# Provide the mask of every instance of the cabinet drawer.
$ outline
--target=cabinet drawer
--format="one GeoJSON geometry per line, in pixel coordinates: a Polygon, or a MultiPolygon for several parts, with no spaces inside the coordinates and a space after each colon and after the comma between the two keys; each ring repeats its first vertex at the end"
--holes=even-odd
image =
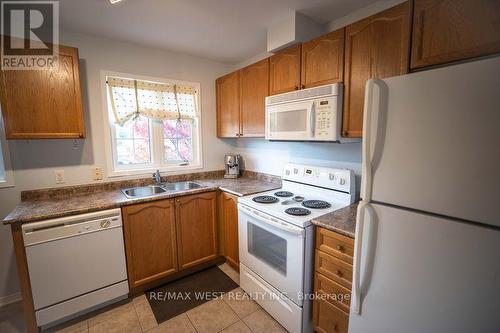
{"type": "Polygon", "coordinates": [[[354,263],[353,262],[354,246],[354,239],[344,236],[332,231],[322,228],[317,228],[316,233],[316,247],[317,249],[327,253],[345,261],[350,264],[354,263]]]}
{"type": "Polygon", "coordinates": [[[351,265],[324,252],[316,250],[315,257],[315,268],[317,272],[322,274],[345,287],[351,290],[352,284],[352,265],[351,265]]]}
{"type": "Polygon", "coordinates": [[[332,305],[337,307],[345,312],[345,313],[349,313],[351,292],[350,290],[335,282],[331,280],[325,276],[316,272],[314,280],[315,292],[320,295],[323,295],[322,299],[332,305]]]}
{"type": "Polygon", "coordinates": [[[314,331],[316,332],[327,333],[331,332],[338,333],[348,333],[348,324],[349,316],[334,306],[324,301],[317,300],[313,302],[313,317],[314,331]]]}

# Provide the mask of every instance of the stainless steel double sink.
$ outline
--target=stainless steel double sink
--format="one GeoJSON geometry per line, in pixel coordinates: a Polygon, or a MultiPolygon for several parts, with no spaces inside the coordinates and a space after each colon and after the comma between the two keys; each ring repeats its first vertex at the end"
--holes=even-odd
{"type": "Polygon", "coordinates": [[[201,188],[206,187],[197,183],[189,181],[184,182],[166,183],[159,185],[153,185],[137,187],[129,188],[121,190],[124,195],[128,198],[140,198],[152,196],[169,192],[175,192],[193,189],[201,188]]]}

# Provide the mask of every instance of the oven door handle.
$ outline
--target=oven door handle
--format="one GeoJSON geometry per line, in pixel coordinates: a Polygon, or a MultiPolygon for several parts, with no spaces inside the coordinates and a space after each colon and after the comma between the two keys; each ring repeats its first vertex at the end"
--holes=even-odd
{"type": "Polygon", "coordinates": [[[243,213],[248,215],[267,225],[273,226],[273,227],[291,234],[302,236],[304,234],[304,230],[302,228],[296,227],[285,222],[280,221],[271,217],[264,213],[258,212],[254,210],[243,205],[239,204],[239,208],[243,213]]]}

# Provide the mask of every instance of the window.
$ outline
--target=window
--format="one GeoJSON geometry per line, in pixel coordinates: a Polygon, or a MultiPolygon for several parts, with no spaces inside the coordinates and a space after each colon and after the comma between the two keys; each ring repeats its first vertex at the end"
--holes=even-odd
{"type": "Polygon", "coordinates": [[[107,106],[106,119],[109,125],[108,136],[109,140],[108,169],[112,170],[109,176],[115,176],[148,172],[158,169],[162,171],[201,168],[201,138],[199,100],[199,83],[141,77],[133,75],[103,72],[101,76],[105,86],[106,106],[107,106]]]}

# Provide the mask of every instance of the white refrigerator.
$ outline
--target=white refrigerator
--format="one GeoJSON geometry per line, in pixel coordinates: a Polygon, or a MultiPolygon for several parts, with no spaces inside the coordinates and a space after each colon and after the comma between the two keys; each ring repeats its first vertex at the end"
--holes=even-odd
{"type": "Polygon", "coordinates": [[[366,83],[361,202],[358,209],[355,245],[354,273],[349,326],[349,333],[390,332],[413,333],[500,332],[500,56],[381,80],[375,79],[366,83]]]}

